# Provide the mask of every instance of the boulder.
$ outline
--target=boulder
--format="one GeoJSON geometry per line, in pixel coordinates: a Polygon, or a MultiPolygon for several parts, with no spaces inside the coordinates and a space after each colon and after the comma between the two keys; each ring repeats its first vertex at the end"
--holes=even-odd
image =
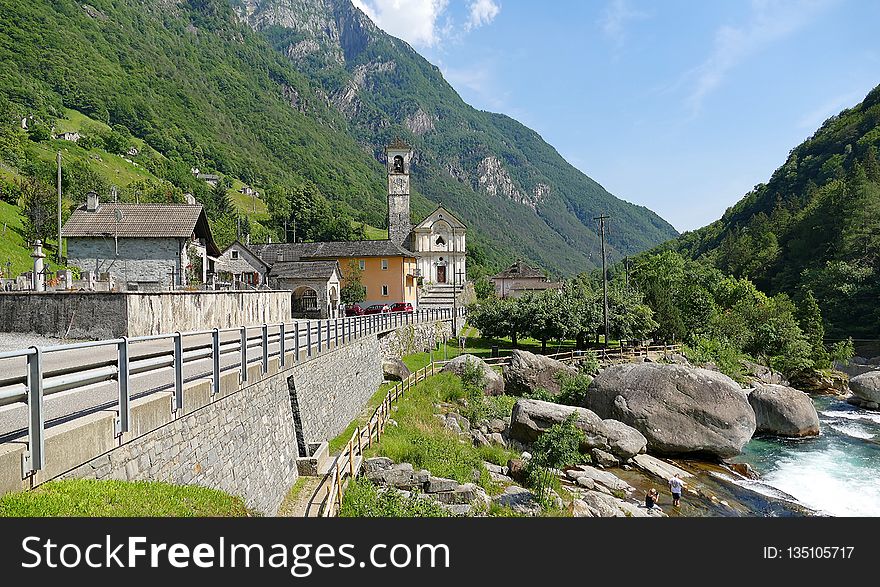
{"type": "Polygon", "coordinates": [[[366,474],[368,474],[389,469],[395,464],[389,457],[374,457],[366,459],[363,466],[366,474]]]}
{"type": "Polygon", "coordinates": [[[520,350],[515,350],[511,353],[510,362],[502,368],[507,394],[520,395],[542,388],[555,395],[560,394],[559,374],[578,375],[577,369],[552,358],[520,350]]]}
{"type": "Polygon", "coordinates": [[[682,480],[693,476],[692,474],[678,467],[647,454],[642,454],[632,458],[637,467],[668,482],[671,478],[677,474],[682,480]]]}
{"type": "Polygon", "coordinates": [[[507,465],[508,475],[518,481],[525,481],[525,464],[524,459],[518,458],[516,459],[509,459],[507,465]]]}
{"type": "Polygon", "coordinates": [[[756,433],[790,437],[814,436],[819,434],[819,418],[812,401],[806,393],[787,386],[770,384],[766,385],[758,385],[748,393],[748,400],[755,413],[756,421],[756,433]]]}
{"type": "Polygon", "coordinates": [[[488,421],[487,426],[488,430],[492,433],[503,433],[507,427],[507,423],[503,420],[497,418],[493,418],[488,421]]]}
{"type": "Polygon", "coordinates": [[[849,386],[855,396],[867,402],[880,403],[880,370],[875,370],[853,377],[849,382],[849,386]]]}
{"type": "Polygon", "coordinates": [[[500,395],[504,393],[505,389],[504,378],[494,370],[484,361],[478,357],[468,354],[463,354],[453,359],[446,364],[441,371],[455,374],[460,376],[462,373],[466,364],[470,362],[475,363],[481,369],[483,376],[483,391],[488,395],[500,395]]]}
{"type": "Polygon", "coordinates": [[[593,412],[585,408],[563,405],[545,401],[520,398],[516,403],[512,411],[509,433],[511,438],[527,443],[535,441],[543,432],[554,424],[563,422],[572,414],[578,415],[574,424],[584,432],[584,440],[580,448],[585,452],[597,447],[625,460],[644,450],[647,442],[644,436],[633,428],[620,423],[608,424],[593,412]]]}
{"type": "Polygon", "coordinates": [[[732,379],[720,373],[700,368],[675,365],[642,363],[611,366],[603,371],[591,384],[586,397],[586,406],[602,417],[620,421],[639,430],[647,439],[648,450],[658,454],[707,456],[725,458],[739,454],[743,446],[751,439],[756,427],[755,415],[747,399],[747,394],[732,379]]]}
{"type": "Polygon", "coordinates": [[[766,366],[749,361],[740,361],[745,371],[745,377],[751,384],[771,384],[787,386],[790,384],[781,373],[777,372],[766,366]]]}
{"type": "Polygon", "coordinates": [[[586,465],[581,465],[564,472],[567,477],[574,480],[583,486],[590,486],[594,484],[600,485],[606,488],[611,492],[622,492],[626,494],[632,494],[636,489],[612,473],[598,469],[594,467],[586,465]],[[582,483],[580,479],[589,479],[594,483],[582,483]]]}
{"type": "Polygon", "coordinates": [[[516,485],[512,485],[505,488],[504,492],[492,499],[495,504],[510,508],[515,512],[524,515],[537,515],[542,511],[542,507],[536,495],[524,488],[516,485]]]}
{"type": "Polygon", "coordinates": [[[665,515],[660,509],[649,510],[636,504],[625,501],[604,493],[596,491],[587,491],[582,497],[578,506],[579,510],[588,512],[594,517],[643,517],[658,516],[665,517],[665,515]]]}
{"type": "Polygon", "coordinates": [[[407,378],[411,375],[411,372],[402,360],[395,358],[390,359],[384,359],[382,362],[383,373],[386,379],[390,380],[401,381],[407,378]]]}
{"type": "Polygon", "coordinates": [[[613,455],[603,450],[594,447],[590,453],[592,461],[595,465],[605,468],[614,467],[618,466],[620,463],[618,459],[613,455]]]}

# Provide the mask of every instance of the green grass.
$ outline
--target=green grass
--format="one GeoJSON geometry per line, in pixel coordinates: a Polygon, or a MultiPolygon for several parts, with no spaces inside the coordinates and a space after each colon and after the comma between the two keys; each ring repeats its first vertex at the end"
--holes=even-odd
{"type": "MultiPolygon", "coordinates": [[[[4,202],[0,202],[0,269],[6,278],[7,262],[11,263],[8,267],[14,276],[33,269],[33,260],[30,256],[31,250],[27,245],[22,235],[23,231],[23,217],[20,210],[17,206],[4,202]]],[[[46,260],[50,270],[56,270],[60,267],[53,260],[56,256],[55,241],[47,241],[44,252],[47,256],[46,260]]]]}
{"type": "Polygon", "coordinates": [[[360,477],[352,480],[346,490],[339,514],[340,517],[446,517],[451,515],[437,503],[428,499],[420,499],[414,496],[406,497],[394,491],[379,492],[376,486],[367,479],[360,477]]]}
{"type": "Polygon", "coordinates": [[[367,451],[368,456],[386,456],[397,462],[410,462],[417,468],[429,469],[434,476],[451,478],[461,483],[474,482],[474,469],[481,471],[480,485],[491,491],[496,490],[483,465],[483,461],[504,462],[519,455],[500,446],[481,451],[469,443],[462,443],[457,435],[446,429],[435,413],[434,405],[443,402],[456,402],[465,398],[467,393],[459,377],[449,374],[441,374],[423,381],[401,400],[393,417],[399,425],[386,428],[379,443],[367,451]]]}
{"type": "Polygon", "coordinates": [[[300,475],[294,484],[288,492],[278,511],[277,516],[280,517],[288,517],[292,516],[300,495],[307,481],[305,476],[300,475]]]}
{"type": "Polygon", "coordinates": [[[50,482],[32,491],[7,494],[0,498],[0,517],[246,517],[251,515],[241,499],[217,490],[194,486],[178,486],[165,483],[140,481],[135,482],[82,480],[64,480],[50,482]]]}
{"type": "MultiPolygon", "coordinates": [[[[369,225],[364,225],[365,232],[367,240],[384,240],[388,239],[388,233],[387,229],[376,228],[376,227],[369,225]]],[[[354,221],[351,223],[356,227],[361,223],[354,221]]]]}

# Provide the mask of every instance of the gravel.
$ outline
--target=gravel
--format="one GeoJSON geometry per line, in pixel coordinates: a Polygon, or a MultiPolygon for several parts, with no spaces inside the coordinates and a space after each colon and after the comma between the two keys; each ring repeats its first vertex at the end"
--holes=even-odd
{"type": "Polygon", "coordinates": [[[54,346],[65,344],[69,344],[83,341],[80,339],[63,339],[54,337],[44,336],[32,333],[27,334],[15,333],[0,333],[0,352],[11,351],[23,349],[33,346],[43,347],[54,346]]]}

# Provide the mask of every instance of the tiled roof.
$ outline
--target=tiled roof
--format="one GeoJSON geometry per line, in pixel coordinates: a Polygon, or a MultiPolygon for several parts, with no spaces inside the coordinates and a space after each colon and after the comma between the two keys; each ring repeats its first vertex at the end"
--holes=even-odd
{"type": "Polygon", "coordinates": [[[83,204],[76,209],[62,228],[62,238],[87,237],[164,238],[190,238],[193,234],[206,240],[209,256],[219,256],[220,252],[213,241],[205,214],[201,205],[160,204],[135,204],[105,203],[99,205],[96,211],[88,212],[83,204]],[[117,210],[122,214],[117,221],[117,210]]]}
{"type": "Polygon", "coordinates": [[[337,261],[283,261],[274,263],[268,277],[294,279],[315,279],[328,280],[333,277],[334,272],[339,272],[337,261]]]}
{"type": "Polygon", "coordinates": [[[251,244],[250,248],[265,262],[271,266],[280,261],[297,261],[303,259],[327,259],[357,257],[390,257],[401,256],[414,258],[415,254],[403,248],[388,240],[368,240],[364,241],[343,241],[291,243],[251,244]]]}
{"type": "Polygon", "coordinates": [[[509,267],[495,275],[490,279],[513,279],[517,278],[524,279],[547,279],[543,271],[537,268],[528,265],[520,261],[518,261],[509,267]]]}

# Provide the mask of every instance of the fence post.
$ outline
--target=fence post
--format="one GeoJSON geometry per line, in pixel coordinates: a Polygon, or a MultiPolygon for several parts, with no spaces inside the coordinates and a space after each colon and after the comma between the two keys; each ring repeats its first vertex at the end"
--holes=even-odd
{"type": "Polygon", "coordinates": [[[27,356],[28,376],[28,451],[22,458],[22,469],[23,477],[29,474],[43,469],[45,462],[45,456],[43,397],[42,361],[41,350],[36,346],[32,347],[34,353],[27,356]]]}
{"type": "Polygon", "coordinates": [[[213,376],[212,387],[212,395],[217,395],[220,390],[220,353],[219,330],[218,328],[214,328],[212,332],[212,372],[213,376]]]}
{"type": "Polygon", "coordinates": [[[334,343],[335,347],[339,347],[339,323],[338,318],[333,319],[334,331],[334,343]]]}
{"type": "Polygon", "coordinates": [[[372,426],[371,419],[368,419],[367,425],[368,439],[368,447],[369,449],[372,445],[372,426]]]}
{"type": "Polygon", "coordinates": [[[268,371],[268,326],[265,322],[262,326],[262,373],[265,375],[268,371]]]}
{"type": "Polygon", "coordinates": [[[335,471],[336,485],[336,494],[338,504],[341,509],[342,502],[342,490],[341,483],[340,474],[338,466],[334,467],[335,471]]]}
{"type": "Polygon", "coordinates": [[[328,318],[326,322],[327,334],[327,348],[329,351],[331,344],[331,320],[328,318]]]}
{"type": "Polygon", "coordinates": [[[285,332],[285,324],[282,322],[280,325],[279,332],[280,336],[279,341],[280,355],[280,361],[279,365],[283,368],[285,365],[285,355],[286,351],[285,332]]]}
{"type": "Polygon", "coordinates": [[[295,347],[295,361],[299,363],[300,355],[300,340],[299,325],[299,321],[294,323],[295,347]]]}
{"type": "Polygon", "coordinates": [[[243,325],[240,329],[240,378],[242,383],[247,382],[248,375],[247,374],[247,328],[243,325]]]}
{"type": "Polygon", "coordinates": [[[119,397],[118,401],[119,411],[118,421],[115,434],[119,435],[129,431],[130,419],[129,365],[129,360],[128,337],[123,337],[117,346],[118,362],[118,389],[119,397]]]}
{"type": "Polygon", "coordinates": [[[175,391],[173,411],[180,410],[183,406],[183,366],[182,335],[180,331],[174,333],[173,343],[174,345],[174,379],[175,391]]]}
{"type": "Polygon", "coordinates": [[[307,349],[307,356],[310,357],[312,356],[312,342],[311,333],[312,331],[311,326],[311,322],[307,321],[307,349]]]}
{"type": "Polygon", "coordinates": [[[317,348],[318,352],[322,352],[322,334],[321,321],[320,319],[316,321],[317,348]]]}
{"type": "Polygon", "coordinates": [[[353,444],[351,439],[348,444],[349,466],[349,473],[351,478],[354,478],[353,457],[353,444]]]}

